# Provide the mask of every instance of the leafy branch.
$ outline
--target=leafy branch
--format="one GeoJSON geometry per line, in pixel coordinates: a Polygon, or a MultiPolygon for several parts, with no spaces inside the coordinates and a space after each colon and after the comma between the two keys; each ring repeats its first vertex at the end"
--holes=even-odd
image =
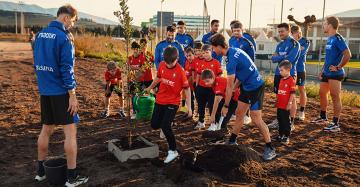
{"type": "MultiPolygon", "coordinates": [[[[128,58],[129,54],[129,48],[131,40],[131,38],[133,30],[131,25],[133,20],[133,19],[130,15],[129,8],[127,5],[128,0],[119,0],[119,2],[120,10],[114,12],[114,14],[118,19],[120,23],[124,29],[125,40],[126,44],[126,55],[128,58]]],[[[129,134],[128,139],[129,147],[131,147],[132,143],[132,135],[131,114],[130,116],[131,110],[130,104],[132,98],[131,98],[129,86],[129,75],[131,71],[130,66],[127,62],[123,69],[125,76],[123,80],[123,84],[124,96],[126,98],[127,102],[128,121],[128,125],[129,129],[128,130],[129,134]]]]}

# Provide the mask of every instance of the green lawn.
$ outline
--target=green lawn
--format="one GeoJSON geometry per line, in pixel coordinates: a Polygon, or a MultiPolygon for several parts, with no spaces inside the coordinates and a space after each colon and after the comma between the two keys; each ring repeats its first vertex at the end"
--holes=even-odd
{"type": "MultiPolygon", "coordinates": [[[[360,61],[351,61],[344,67],[356,68],[360,68],[360,61]]],[[[309,64],[316,65],[320,62],[316,61],[307,61],[306,63],[309,64]]],[[[321,62],[321,65],[323,65],[323,62],[321,62]]]]}

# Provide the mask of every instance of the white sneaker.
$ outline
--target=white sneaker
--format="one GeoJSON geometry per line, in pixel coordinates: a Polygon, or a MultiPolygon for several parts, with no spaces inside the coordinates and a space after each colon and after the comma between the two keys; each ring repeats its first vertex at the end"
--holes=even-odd
{"type": "Polygon", "coordinates": [[[131,117],[131,119],[136,119],[136,114],[132,114],[131,117]]]}
{"type": "Polygon", "coordinates": [[[252,121],[251,117],[250,117],[246,115],[245,114],[244,121],[244,125],[247,125],[251,123],[252,121]]]}
{"type": "Polygon", "coordinates": [[[277,119],[273,120],[269,125],[268,123],[268,128],[274,128],[272,129],[278,128],[278,120],[277,119]]]}
{"type": "Polygon", "coordinates": [[[200,123],[202,122],[198,122],[194,129],[198,129],[205,128],[205,123],[204,122],[200,123]]]}
{"type": "Polygon", "coordinates": [[[217,129],[217,125],[214,123],[213,122],[207,130],[210,131],[216,131],[217,129]]]}
{"type": "Polygon", "coordinates": [[[172,161],[177,157],[178,157],[178,152],[176,150],[174,151],[169,150],[168,153],[168,155],[164,161],[165,164],[170,163],[172,161]]]}
{"type": "Polygon", "coordinates": [[[160,130],[160,138],[163,139],[165,138],[165,136],[162,130],[160,130]]]}
{"type": "Polygon", "coordinates": [[[35,180],[39,182],[44,181],[46,179],[46,175],[41,176],[37,175],[36,174],[35,180]]]}
{"type": "Polygon", "coordinates": [[[306,120],[305,119],[305,113],[303,110],[301,113],[301,110],[298,114],[298,119],[302,121],[306,120]]]}
{"type": "Polygon", "coordinates": [[[293,124],[292,123],[290,127],[292,128],[289,130],[294,131],[295,129],[295,125],[293,124]]]}

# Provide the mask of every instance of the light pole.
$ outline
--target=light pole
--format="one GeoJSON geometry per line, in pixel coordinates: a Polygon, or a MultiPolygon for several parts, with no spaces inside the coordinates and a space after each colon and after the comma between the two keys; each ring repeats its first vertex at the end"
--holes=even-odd
{"type": "Polygon", "coordinates": [[[234,18],[236,21],[237,17],[237,8],[238,2],[239,1],[235,0],[235,14],[234,18]]]}
{"type": "Polygon", "coordinates": [[[162,10],[164,0],[161,0],[161,5],[160,20],[160,35],[161,39],[160,42],[163,38],[163,26],[162,23],[163,25],[162,16],[163,13],[162,10]]]}
{"type": "Polygon", "coordinates": [[[223,24],[223,35],[225,35],[225,29],[226,31],[225,27],[225,23],[226,9],[226,0],[224,0],[224,11],[223,24]]]}
{"type": "Polygon", "coordinates": [[[321,32],[319,46],[320,44],[319,52],[319,56],[318,69],[318,73],[320,72],[320,68],[321,58],[322,53],[323,41],[322,42],[323,38],[323,34],[324,32],[323,28],[324,20],[325,12],[326,0],[324,0],[323,3],[323,10],[322,19],[321,32]]]}
{"type": "Polygon", "coordinates": [[[253,1],[251,0],[250,3],[250,10],[249,23],[249,32],[248,30],[249,34],[251,29],[252,15],[252,7],[253,1]]]}
{"type": "Polygon", "coordinates": [[[282,23],[283,15],[283,6],[284,0],[282,0],[281,7],[281,16],[280,23],[282,23]]]}
{"type": "Polygon", "coordinates": [[[22,5],[24,5],[24,2],[20,1],[19,0],[20,14],[20,24],[21,30],[20,30],[22,35],[23,33],[24,35],[24,16],[22,8],[22,5]]]}
{"type": "Polygon", "coordinates": [[[18,34],[18,33],[17,25],[18,27],[17,23],[18,25],[17,16],[17,10],[15,10],[15,33],[18,34]]]}

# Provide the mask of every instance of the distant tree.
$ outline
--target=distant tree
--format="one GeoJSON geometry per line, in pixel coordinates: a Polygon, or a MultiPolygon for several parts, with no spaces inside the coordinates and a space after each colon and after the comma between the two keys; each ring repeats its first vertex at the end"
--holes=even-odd
{"type": "Polygon", "coordinates": [[[108,25],[106,32],[107,37],[108,36],[111,36],[112,31],[110,25],[108,25]]]}
{"type": "Polygon", "coordinates": [[[134,30],[132,33],[132,37],[136,38],[140,38],[141,36],[141,31],[138,30],[134,30]]]}

